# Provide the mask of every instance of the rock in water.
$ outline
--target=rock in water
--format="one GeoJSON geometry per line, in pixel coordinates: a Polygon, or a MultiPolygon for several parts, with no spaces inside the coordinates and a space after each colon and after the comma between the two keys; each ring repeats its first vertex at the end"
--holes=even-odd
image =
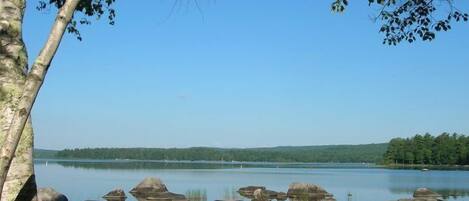
{"type": "Polygon", "coordinates": [[[293,183],[289,185],[289,188],[287,194],[288,197],[293,199],[294,200],[298,200],[317,201],[335,201],[332,194],[328,193],[326,190],[321,187],[317,185],[304,183],[293,183]]]}
{"type": "Polygon", "coordinates": [[[416,198],[439,198],[443,197],[441,195],[426,188],[419,188],[414,192],[413,197],[416,198]]]}
{"type": "Polygon", "coordinates": [[[441,195],[426,188],[418,188],[414,193],[412,198],[399,199],[398,201],[441,201],[443,200],[441,195]]]}
{"type": "Polygon", "coordinates": [[[37,192],[37,200],[40,201],[68,201],[67,197],[64,195],[56,191],[52,188],[39,188],[37,192]]]}
{"type": "Polygon", "coordinates": [[[238,192],[241,196],[252,199],[254,198],[254,191],[258,189],[264,190],[267,189],[263,186],[246,186],[248,187],[243,187],[238,190],[238,192]]]}
{"type": "Polygon", "coordinates": [[[179,201],[186,200],[186,197],[183,195],[170,192],[168,190],[165,185],[160,179],[151,177],[147,177],[129,192],[139,200],[160,200],[175,201],[179,201]]]}
{"type": "Polygon", "coordinates": [[[147,177],[142,181],[135,187],[130,191],[131,193],[134,192],[141,192],[145,191],[158,192],[168,192],[167,188],[159,178],[149,177],[147,177]]]}
{"type": "Polygon", "coordinates": [[[278,192],[276,196],[276,200],[283,201],[288,199],[286,198],[288,198],[286,193],[282,192],[278,192]]]}
{"type": "Polygon", "coordinates": [[[124,201],[127,197],[122,189],[116,189],[112,191],[102,197],[108,201],[124,201]]]}
{"type": "Polygon", "coordinates": [[[441,195],[426,188],[419,188],[414,192],[413,197],[416,199],[428,201],[434,201],[443,200],[441,195]]]}
{"type": "Polygon", "coordinates": [[[153,200],[157,200],[162,201],[162,200],[167,201],[187,201],[186,197],[184,195],[180,194],[173,193],[169,192],[164,192],[160,193],[156,193],[151,196],[145,196],[147,197],[141,196],[135,196],[138,200],[147,201],[153,200]]]}
{"type": "Polygon", "coordinates": [[[264,191],[266,190],[260,189],[256,189],[253,194],[254,198],[253,201],[268,201],[269,199],[269,195],[264,191]]]}

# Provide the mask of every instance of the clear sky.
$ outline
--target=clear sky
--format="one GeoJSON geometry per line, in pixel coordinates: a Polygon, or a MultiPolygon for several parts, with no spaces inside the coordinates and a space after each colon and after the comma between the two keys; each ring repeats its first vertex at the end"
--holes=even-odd
{"type": "MultiPolygon", "coordinates": [[[[353,1],[345,14],[330,13],[330,1],[243,0],[229,1],[199,0],[201,12],[189,1],[178,7],[171,13],[172,1],[130,1],[118,0],[116,26],[109,26],[105,20],[80,28],[84,39],[81,43],[70,35],[66,35],[54,60],[33,112],[36,147],[57,149],[77,147],[188,147],[195,146],[246,147],[290,145],[351,144],[384,142],[394,137],[406,137],[419,133],[455,132],[469,134],[469,24],[454,24],[451,32],[439,34],[433,43],[419,42],[409,45],[404,43],[396,47],[382,46],[382,35],[378,33],[379,25],[370,19],[376,10],[369,8],[366,2],[353,1]]],[[[34,59],[46,38],[56,11],[39,12],[35,10],[36,1],[29,1],[25,22],[24,37],[29,51],[30,61],[34,59]]]]}

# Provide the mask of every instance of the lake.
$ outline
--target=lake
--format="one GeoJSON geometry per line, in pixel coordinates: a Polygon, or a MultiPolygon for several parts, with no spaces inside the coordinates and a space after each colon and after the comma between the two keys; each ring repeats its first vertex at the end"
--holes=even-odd
{"type": "MultiPolygon", "coordinates": [[[[367,164],[346,164],[282,163],[196,162],[186,162],[103,160],[48,160],[43,159],[35,161],[35,168],[38,187],[52,187],[64,194],[72,201],[95,200],[100,200],[103,195],[115,188],[121,188],[127,192],[147,176],[158,177],[164,182],[170,191],[191,197],[195,196],[210,201],[218,199],[244,199],[235,192],[238,188],[250,185],[262,185],[271,190],[286,192],[290,183],[295,182],[302,182],[318,184],[334,195],[338,201],[348,201],[347,194],[352,193],[351,201],[383,201],[396,200],[400,198],[410,197],[415,189],[421,187],[426,187],[443,195],[453,201],[469,200],[469,171],[437,171],[401,170],[386,169],[367,164]]],[[[137,200],[127,193],[129,201],[137,200]]]]}

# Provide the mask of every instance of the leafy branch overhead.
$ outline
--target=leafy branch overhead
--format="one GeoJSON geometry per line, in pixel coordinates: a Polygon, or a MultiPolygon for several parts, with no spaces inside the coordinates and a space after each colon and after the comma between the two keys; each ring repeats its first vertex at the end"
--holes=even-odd
{"type": "MultiPolygon", "coordinates": [[[[75,14],[72,20],[67,28],[68,33],[72,33],[76,36],[78,40],[83,40],[77,27],[78,24],[87,25],[91,24],[90,18],[94,16],[96,20],[100,19],[103,15],[107,15],[108,23],[114,26],[116,13],[114,8],[112,7],[116,0],[81,0],[77,6],[75,14]]],[[[50,7],[54,7],[60,9],[64,4],[66,0],[50,0],[48,1],[44,0],[40,0],[39,4],[36,8],[41,11],[46,9],[50,7]]]]}
{"type": "MultiPolygon", "coordinates": [[[[404,40],[411,43],[419,39],[426,41],[432,41],[436,36],[436,32],[447,31],[452,28],[451,23],[462,21],[468,21],[469,14],[458,9],[455,5],[454,0],[368,0],[369,6],[377,8],[378,12],[374,19],[379,22],[381,27],[379,31],[384,34],[383,44],[396,45],[404,40]]],[[[115,0],[80,0],[77,10],[74,17],[67,28],[68,32],[76,35],[77,39],[81,40],[82,38],[77,27],[79,24],[88,25],[91,23],[90,18],[94,16],[96,19],[100,19],[104,14],[108,17],[109,24],[114,25],[116,13],[113,7],[115,0]]],[[[38,10],[43,10],[49,7],[61,8],[64,4],[66,0],[39,0],[38,10]]],[[[337,12],[344,12],[348,5],[350,0],[333,0],[331,7],[332,11],[337,12]]]]}
{"type": "MultiPolygon", "coordinates": [[[[419,39],[426,41],[432,41],[435,37],[437,32],[446,31],[451,30],[451,22],[468,21],[469,17],[469,14],[458,9],[455,5],[453,0],[368,0],[370,6],[378,7],[379,11],[375,19],[381,23],[380,32],[384,34],[383,44],[396,45],[401,42],[404,41],[411,43],[419,39]]],[[[343,12],[346,8],[350,0],[334,0],[331,7],[334,12],[343,12]]]]}

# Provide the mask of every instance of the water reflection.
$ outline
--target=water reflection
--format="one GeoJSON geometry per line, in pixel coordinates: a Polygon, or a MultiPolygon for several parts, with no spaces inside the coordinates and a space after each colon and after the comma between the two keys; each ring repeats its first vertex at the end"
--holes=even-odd
{"type": "Polygon", "coordinates": [[[239,194],[237,191],[237,189],[233,188],[226,188],[223,195],[223,199],[222,200],[228,201],[232,201],[243,200],[243,199],[239,194]]]}
{"type": "Polygon", "coordinates": [[[188,190],[185,194],[186,198],[190,201],[207,201],[207,191],[204,189],[191,189],[193,190],[188,190]]]}
{"type": "Polygon", "coordinates": [[[442,195],[446,199],[451,198],[455,200],[469,197],[469,183],[466,171],[432,171],[428,172],[414,171],[409,170],[405,171],[400,170],[392,174],[388,177],[390,184],[389,189],[392,193],[399,194],[411,194],[418,188],[425,187],[430,189],[442,195]]]}
{"type": "MultiPolygon", "coordinates": [[[[207,201],[207,190],[205,189],[191,189],[193,190],[188,190],[185,194],[188,201],[207,201]]],[[[219,198],[215,200],[224,201],[242,201],[243,199],[238,193],[235,188],[226,188],[224,191],[223,196],[220,198],[219,198]]]]}
{"type": "MultiPolygon", "coordinates": [[[[412,170],[389,170],[361,164],[307,164],[244,163],[236,162],[210,162],[132,161],[58,160],[40,160],[35,160],[35,167],[39,185],[56,187],[58,191],[63,192],[72,200],[102,200],[103,193],[114,187],[120,187],[127,192],[144,177],[151,176],[159,177],[167,183],[168,187],[175,192],[184,194],[189,200],[199,201],[218,200],[247,200],[236,193],[237,188],[252,185],[262,185],[275,191],[285,192],[291,182],[303,182],[321,185],[329,192],[335,195],[337,200],[343,201],[348,200],[348,193],[353,194],[352,201],[377,201],[396,200],[400,198],[411,197],[414,190],[421,187],[426,187],[443,195],[451,201],[458,201],[469,200],[469,172],[463,171],[432,171],[424,172],[412,170]]],[[[129,195],[126,201],[136,201],[134,197],[129,195]]]]}
{"type": "Polygon", "coordinates": [[[214,169],[235,168],[239,168],[239,165],[231,164],[226,164],[204,163],[184,163],[162,162],[141,162],[129,161],[131,162],[123,161],[118,161],[114,162],[104,161],[93,162],[83,161],[57,161],[56,163],[64,167],[68,167],[88,169],[104,169],[108,170],[117,169],[135,170],[138,169],[214,169]]]}
{"type": "MultiPolygon", "coordinates": [[[[453,199],[464,198],[469,197],[469,189],[452,189],[439,188],[435,189],[431,189],[434,191],[439,194],[443,196],[444,199],[452,198],[453,199]]],[[[390,188],[390,191],[394,193],[401,194],[412,194],[415,190],[415,188],[390,188]]]]}
{"type": "Polygon", "coordinates": [[[247,168],[338,168],[351,169],[355,168],[359,169],[364,168],[377,168],[379,167],[372,164],[342,163],[286,163],[264,162],[241,162],[235,161],[231,162],[221,161],[161,161],[155,160],[151,161],[133,160],[76,160],[44,159],[38,159],[34,161],[37,164],[43,164],[54,163],[62,165],[64,167],[70,167],[88,169],[221,169],[234,168],[238,169],[247,168]]]}

